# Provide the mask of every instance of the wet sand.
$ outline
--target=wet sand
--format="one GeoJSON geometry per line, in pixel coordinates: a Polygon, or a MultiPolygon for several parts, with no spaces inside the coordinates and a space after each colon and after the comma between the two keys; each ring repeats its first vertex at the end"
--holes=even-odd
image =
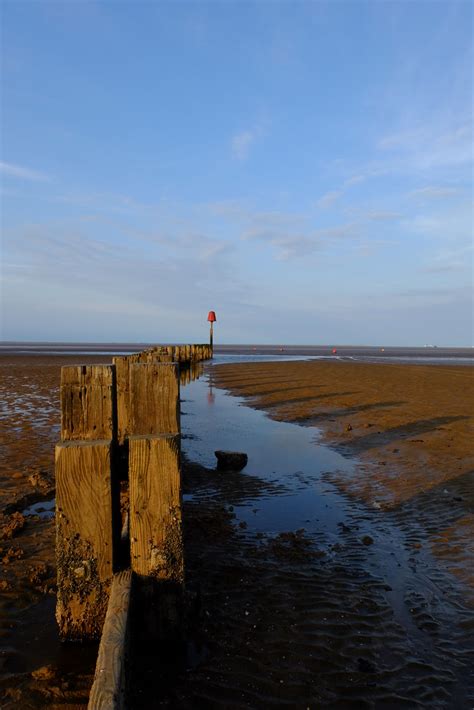
{"type": "Polygon", "coordinates": [[[110,356],[25,356],[3,355],[0,360],[0,443],[2,453],[0,464],[0,707],[7,708],[59,707],[66,703],[86,704],[95,663],[96,647],[79,646],[63,648],[59,642],[54,617],[56,584],[54,519],[47,511],[48,504],[54,497],[54,447],[59,439],[59,395],[60,369],[62,365],[110,361],[110,356]],[[32,515],[23,515],[33,505],[32,515]]]}
{"type": "Polygon", "coordinates": [[[188,470],[185,482],[192,499],[185,506],[188,583],[198,599],[197,622],[189,628],[194,654],[188,657],[188,669],[175,676],[155,676],[160,663],[152,663],[145,677],[155,679],[155,695],[135,698],[136,707],[209,708],[453,708],[471,708],[474,700],[474,611],[472,591],[472,540],[473,490],[471,432],[472,422],[472,372],[459,368],[311,362],[251,363],[213,367],[213,385],[225,388],[276,419],[315,428],[315,435],[357,462],[350,475],[330,469],[323,476],[345,496],[347,513],[335,539],[323,530],[312,535],[305,529],[290,529],[279,534],[251,533],[239,519],[239,505],[259,506],[263,497],[286,496],[286,491],[244,472],[227,476],[195,467],[188,470]]]}
{"type": "Polygon", "coordinates": [[[413,514],[428,529],[433,552],[442,557],[449,568],[469,585],[474,600],[474,414],[474,370],[464,367],[382,364],[339,361],[329,361],[245,364],[218,368],[215,377],[216,384],[244,397],[250,406],[266,410],[272,418],[318,428],[322,440],[348,456],[358,458],[359,464],[352,477],[330,476],[342,490],[370,506],[399,512],[402,519],[413,514]]]}
{"type": "MultiPolygon", "coordinates": [[[[353,477],[327,470],[326,477],[348,497],[349,523],[340,527],[337,542],[293,528],[277,535],[251,534],[235,515],[240,502],[257,505],[262,497],[285,495],[283,489],[248,474],[222,475],[187,462],[184,471],[185,492],[194,494],[184,505],[188,601],[188,654],[181,665],[177,659],[149,652],[132,668],[136,690],[146,680],[152,692],[134,694],[132,708],[221,708],[370,708],[471,708],[474,700],[473,664],[472,547],[473,514],[472,413],[472,372],[465,368],[383,365],[337,362],[278,362],[213,367],[213,380],[278,419],[316,427],[315,434],[360,462],[353,477]],[[389,538],[395,530],[402,541],[393,558],[395,573],[404,582],[399,588],[390,583],[377,557],[377,531],[389,538]],[[367,539],[365,525],[371,525],[371,540],[367,539]]],[[[65,652],[57,642],[54,620],[54,539],[52,520],[17,515],[27,504],[54,496],[53,449],[59,430],[58,393],[60,365],[78,363],[78,357],[0,359],[4,400],[0,492],[3,531],[2,598],[1,606],[2,666],[0,677],[1,708],[85,706],[92,677],[95,649],[76,645],[65,652]]],[[[109,358],[79,356],[80,362],[108,362],[109,358]]]]}

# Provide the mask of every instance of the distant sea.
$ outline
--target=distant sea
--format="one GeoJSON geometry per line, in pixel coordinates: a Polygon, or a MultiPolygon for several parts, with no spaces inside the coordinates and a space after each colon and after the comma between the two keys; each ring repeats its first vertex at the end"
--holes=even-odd
{"type": "MultiPolygon", "coordinates": [[[[402,347],[327,345],[255,345],[251,344],[229,345],[216,344],[214,348],[215,362],[228,362],[276,359],[331,359],[396,362],[455,365],[474,365],[474,347],[438,347],[429,345],[422,347],[402,347]]],[[[0,355],[117,355],[135,353],[155,344],[152,343],[67,343],[2,341],[0,345],[0,355]]]]}

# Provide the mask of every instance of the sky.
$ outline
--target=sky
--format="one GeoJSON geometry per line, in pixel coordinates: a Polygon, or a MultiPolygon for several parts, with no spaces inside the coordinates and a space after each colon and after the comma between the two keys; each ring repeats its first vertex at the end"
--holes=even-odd
{"type": "Polygon", "coordinates": [[[339,1],[169,2],[3,0],[1,50],[1,336],[2,340],[113,342],[202,342],[208,338],[207,312],[216,310],[215,343],[425,345],[471,345],[473,341],[473,56],[473,3],[462,0],[339,1]]]}

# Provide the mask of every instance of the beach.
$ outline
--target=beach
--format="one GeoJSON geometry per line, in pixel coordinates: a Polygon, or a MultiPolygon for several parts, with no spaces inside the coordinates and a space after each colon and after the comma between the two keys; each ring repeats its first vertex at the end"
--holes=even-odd
{"type": "Polygon", "coordinates": [[[0,357],[0,397],[2,403],[0,441],[2,452],[0,467],[0,545],[1,551],[0,594],[0,631],[2,643],[0,686],[2,707],[54,707],[56,702],[87,703],[89,689],[92,683],[96,652],[96,647],[79,646],[61,647],[54,616],[56,587],[54,510],[50,509],[55,493],[54,470],[54,448],[59,439],[60,423],[59,395],[60,371],[62,365],[110,362],[110,356],[44,355],[19,355],[5,354],[0,357]]]}
{"type": "MultiPolygon", "coordinates": [[[[426,707],[467,708],[472,706],[472,630],[474,626],[473,531],[473,371],[466,367],[333,361],[249,362],[208,368],[214,388],[222,388],[279,422],[290,422],[311,430],[310,435],[354,463],[350,470],[340,466],[323,471],[322,482],[340,495],[346,507],[344,522],[337,526],[337,536],[290,527],[277,533],[253,533],[238,512],[289,494],[282,481],[274,482],[244,473],[224,476],[189,459],[184,463],[184,524],[189,601],[187,658],[182,666],[162,657],[152,657],[140,668],[141,680],[153,678],[154,698],[135,696],[133,707],[426,707]],[[393,561],[393,570],[385,565],[384,555],[393,561]],[[400,593],[394,582],[403,580],[400,593]]],[[[59,377],[61,364],[110,362],[109,355],[9,356],[0,358],[3,397],[0,484],[2,523],[1,613],[3,646],[0,685],[3,707],[59,707],[68,703],[85,707],[93,673],[96,647],[58,644],[54,619],[55,590],[54,521],[46,506],[54,496],[54,447],[59,435],[59,377]]],[[[312,484],[309,479],[301,483],[303,494],[312,484]]]]}
{"type": "Polygon", "coordinates": [[[474,593],[474,452],[472,443],[474,435],[474,372],[466,367],[387,364],[339,361],[297,362],[236,365],[217,370],[216,383],[245,398],[251,406],[263,409],[273,418],[318,428],[325,442],[359,461],[355,477],[333,479],[344,491],[370,505],[392,510],[413,508],[414,516],[419,509],[430,528],[434,553],[444,556],[452,571],[465,580],[474,593]]]}

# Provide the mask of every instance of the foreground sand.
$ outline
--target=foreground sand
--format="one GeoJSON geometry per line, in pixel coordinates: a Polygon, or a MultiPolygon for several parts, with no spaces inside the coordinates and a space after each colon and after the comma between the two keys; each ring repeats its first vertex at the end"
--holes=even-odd
{"type": "Polygon", "coordinates": [[[110,361],[109,357],[72,356],[21,356],[3,355],[0,359],[0,445],[2,453],[0,461],[0,643],[2,650],[0,661],[0,708],[18,708],[55,707],[57,703],[86,703],[94,666],[95,650],[84,647],[68,648],[65,653],[59,642],[54,617],[56,584],[54,519],[43,519],[38,515],[23,516],[22,511],[35,504],[52,500],[55,494],[54,475],[54,447],[59,438],[59,392],[61,365],[110,361]]]}
{"type": "MultiPolygon", "coordinates": [[[[133,708],[174,707],[266,708],[271,707],[422,707],[471,708],[474,691],[471,677],[473,613],[471,605],[473,544],[472,371],[465,368],[379,365],[338,362],[283,362],[214,367],[214,381],[277,418],[316,428],[328,443],[360,461],[355,477],[328,470],[327,477],[349,496],[350,521],[340,528],[338,542],[293,529],[279,535],[252,535],[236,522],[234,509],[245,502],[286,494],[284,490],[246,474],[224,476],[188,464],[185,473],[186,492],[194,494],[184,509],[190,610],[188,622],[189,655],[182,667],[169,657],[149,655],[135,672],[137,689],[145,681],[153,686],[152,695],[134,698],[133,708]],[[388,584],[381,566],[377,531],[400,533],[394,562],[403,581],[402,596],[388,584]],[[373,544],[364,542],[361,524],[370,527],[373,544]]],[[[0,363],[4,401],[0,503],[3,514],[1,631],[5,649],[0,680],[3,708],[85,706],[94,663],[94,648],[60,649],[54,621],[54,522],[16,515],[29,503],[54,496],[53,451],[59,430],[58,391],[60,366],[78,359],[62,358],[5,358],[0,363]]],[[[100,361],[100,357],[80,358],[81,362],[100,361]]]]}

